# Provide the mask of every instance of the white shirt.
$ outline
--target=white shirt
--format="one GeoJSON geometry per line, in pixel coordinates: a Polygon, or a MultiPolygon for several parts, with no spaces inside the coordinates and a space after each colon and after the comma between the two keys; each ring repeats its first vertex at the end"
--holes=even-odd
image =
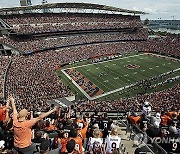
{"type": "Polygon", "coordinates": [[[114,136],[108,135],[110,136],[107,136],[105,141],[106,145],[106,152],[109,153],[113,153],[111,152],[115,149],[119,149],[120,144],[121,142],[121,138],[118,136],[114,136]]]}
{"type": "Polygon", "coordinates": [[[89,138],[89,151],[92,150],[96,153],[100,152],[101,154],[102,152],[102,150],[103,138],[89,138]]]}

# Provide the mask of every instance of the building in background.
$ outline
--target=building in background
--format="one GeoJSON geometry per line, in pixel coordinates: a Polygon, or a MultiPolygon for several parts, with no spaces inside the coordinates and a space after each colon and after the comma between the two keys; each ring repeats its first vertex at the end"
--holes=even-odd
{"type": "Polygon", "coordinates": [[[20,0],[20,5],[23,6],[27,6],[32,5],[32,4],[31,0],[20,0]]]}

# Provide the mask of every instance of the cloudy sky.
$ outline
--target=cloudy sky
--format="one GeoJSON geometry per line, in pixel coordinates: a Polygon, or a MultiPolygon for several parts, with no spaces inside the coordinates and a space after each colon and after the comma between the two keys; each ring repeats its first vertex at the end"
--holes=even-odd
{"type": "MultiPolygon", "coordinates": [[[[82,0],[84,1],[78,0],[46,0],[49,2],[47,3],[62,2],[79,2],[101,4],[117,7],[125,9],[138,10],[144,11],[150,14],[147,15],[144,15],[140,17],[143,19],[147,18],[152,19],[179,19],[180,21],[180,0],[82,0]]],[[[0,7],[9,7],[20,6],[20,0],[0,0],[0,7]]],[[[41,4],[42,0],[31,0],[33,5],[37,4],[41,4]]]]}

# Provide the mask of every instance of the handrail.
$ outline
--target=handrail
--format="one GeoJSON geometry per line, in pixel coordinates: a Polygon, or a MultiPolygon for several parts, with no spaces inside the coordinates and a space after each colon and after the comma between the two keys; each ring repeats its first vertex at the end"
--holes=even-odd
{"type": "MultiPolygon", "coordinates": [[[[153,143],[155,146],[161,150],[162,153],[163,151],[163,154],[167,154],[167,153],[160,145],[155,142],[156,143],[153,143]]],[[[144,133],[140,128],[135,125],[132,126],[135,127],[139,132],[144,133]]],[[[152,138],[147,135],[148,140],[152,140],[150,139],[152,138]]]]}
{"type": "MultiPolygon", "coordinates": [[[[146,143],[142,141],[143,145],[145,145],[149,151],[150,152],[153,154],[155,154],[149,147],[146,143]]],[[[117,120],[121,121],[121,123],[125,126],[126,126],[127,129],[128,127],[125,123],[124,121],[119,118],[119,114],[117,117],[117,120]]],[[[131,135],[132,133],[137,137],[138,137],[136,133],[132,130],[131,131],[131,135]]]]}
{"type": "MultiPolygon", "coordinates": [[[[161,154],[167,154],[167,153],[160,145],[155,142],[156,143],[152,143],[163,153],[161,154]]],[[[134,127],[139,131],[137,132],[143,133],[144,135],[145,131],[144,133],[140,128],[135,125],[131,125],[134,127]]],[[[123,125],[127,127],[125,128],[128,128],[128,125],[125,124],[122,120],[117,117],[119,121],[120,120],[123,124],[123,125]]],[[[143,142],[144,146],[145,144],[146,146],[150,151],[151,152],[154,154],[154,152],[149,148],[147,144],[143,142]]],[[[131,129],[131,133],[132,133],[138,137],[135,132],[131,129]]],[[[151,139],[148,135],[147,138],[148,140],[152,140],[151,139]]]]}

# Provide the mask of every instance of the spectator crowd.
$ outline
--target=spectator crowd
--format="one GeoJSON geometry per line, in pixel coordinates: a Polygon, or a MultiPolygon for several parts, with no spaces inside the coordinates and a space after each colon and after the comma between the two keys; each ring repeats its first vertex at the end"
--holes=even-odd
{"type": "MultiPolygon", "coordinates": [[[[163,38],[147,39],[147,31],[143,29],[138,16],[132,16],[96,14],[49,14],[34,14],[33,16],[29,14],[14,16],[11,15],[2,17],[6,22],[14,27],[18,32],[25,33],[38,33],[58,31],[101,29],[105,29],[132,28],[132,31],[116,32],[108,32],[92,34],[87,34],[30,39],[15,39],[8,37],[4,37],[0,38],[0,42],[13,47],[21,51],[25,52],[64,46],[69,46],[59,49],[50,50],[43,52],[37,52],[31,55],[12,55],[12,62],[8,70],[7,78],[6,82],[4,80],[5,72],[10,61],[9,57],[0,57],[0,97],[3,96],[2,92],[4,81],[5,83],[5,92],[10,98],[6,97],[4,102],[1,102],[0,113],[0,153],[10,153],[14,152],[25,153],[32,151],[38,153],[81,153],[85,152],[100,154],[104,152],[109,154],[117,152],[120,148],[121,138],[118,137],[119,129],[106,114],[97,115],[97,112],[118,111],[123,111],[132,113],[128,118],[130,124],[135,124],[150,137],[159,137],[172,135],[179,136],[179,120],[180,100],[179,96],[180,86],[178,85],[162,91],[149,94],[139,95],[135,97],[122,99],[111,101],[96,101],[78,100],[72,108],[61,109],[47,104],[47,100],[71,96],[74,95],[70,90],[55,73],[55,67],[86,59],[103,55],[116,55],[141,51],[150,52],[157,52],[161,54],[171,55],[179,57],[180,53],[180,41],[178,37],[168,36],[163,38]],[[87,114],[82,116],[76,112],[93,111],[96,113],[92,115],[87,114]],[[134,112],[143,111],[142,115],[135,115],[134,112]],[[142,105],[147,99],[150,103],[142,105]],[[111,141],[117,141],[114,146],[111,141]],[[155,116],[151,111],[156,112],[155,116]],[[143,125],[145,120],[146,126],[143,125]],[[163,129],[164,125],[167,128],[163,129]]],[[[167,147],[163,144],[162,147],[167,147]]],[[[175,151],[178,149],[174,147],[175,151]]]]}
{"type": "Polygon", "coordinates": [[[33,16],[28,14],[22,15],[12,16],[10,15],[1,17],[10,25],[13,26],[14,30],[18,33],[24,34],[29,33],[33,33],[52,32],[63,31],[82,30],[103,29],[110,29],[127,28],[138,27],[142,27],[142,25],[139,19],[139,16],[123,15],[98,14],[86,13],[85,14],[79,13],[62,13],[58,14],[54,13],[50,13],[46,14],[33,14],[33,16]]]}
{"type": "Polygon", "coordinates": [[[11,60],[7,57],[0,57],[0,99],[3,99],[3,93],[4,83],[5,81],[4,82],[5,78],[5,73],[7,68],[10,61],[11,60]]]}

